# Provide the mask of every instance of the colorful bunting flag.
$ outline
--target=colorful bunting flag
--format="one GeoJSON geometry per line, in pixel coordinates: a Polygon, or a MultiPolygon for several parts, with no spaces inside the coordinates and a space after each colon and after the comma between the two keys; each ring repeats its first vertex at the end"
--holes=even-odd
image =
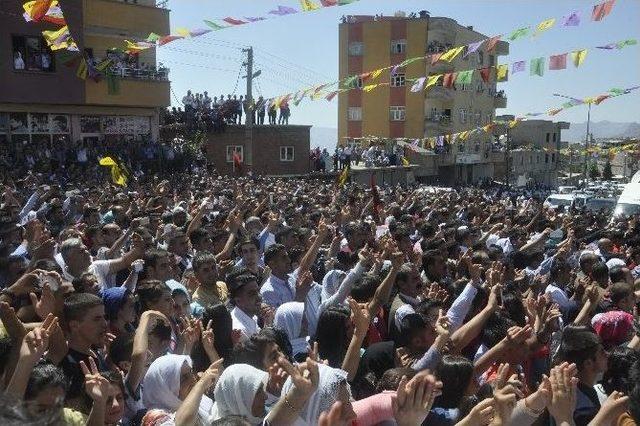
{"type": "Polygon", "coordinates": [[[575,51],[571,52],[571,56],[572,60],[573,63],[576,68],[580,66],[584,61],[587,55],[588,50],[586,49],[582,49],[575,51]]]}
{"type": "Polygon", "coordinates": [[[379,84],[369,84],[371,85],[367,85],[362,88],[363,92],[369,92],[373,90],[379,86],[379,84]]]}
{"type": "Polygon", "coordinates": [[[78,50],[76,44],[71,36],[68,27],[66,25],[55,31],[42,31],[43,36],[51,50],[67,49],[68,50],[78,50]]]}
{"type": "Polygon", "coordinates": [[[84,80],[87,78],[88,70],[86,60],[82,58],[76,72],[76,76],[84,80]]]}
{"type": "Polygon", "coordinates": [[[111,168],[110,169],[112,180],[114,184],[122,186],[126,186],[127,182],[126,168],[122,167],[119,163],[109,156],[99,159],[99,165],[111,168]]]}
{"type": "Polygon", "coordinates": [[[522,60],[523,61],[517,61],[512,64],[512,74],[514,74],[518,72],[522,72],[525,71],[526,67],[526,61],[522,60]]]}
{"type": "Polygon", "coordinates": [[[627,46],[635,45],[637,44],[637,40],[633,39],[629,39],[627,40],[621,41],[615,44],[617,49],[621,49],[627,46]]]}
{"type": "Polygon", "coordinates": [[[146,39],[147,42],[154,43],[161,38],[161,36],[153,32],[152,31],[146,39]]]}
{"type": "Polygon", "coordinates": [[[454,48],[450,49],[444,53],[442,55],[439,59],[446,62],[451,62],[455,57],[461,53],[464,48],[464,46],[454,48]]]}
{"type": "Polygon", "coordinates": [[[544,70],[545,66],[544,57],[538,57],[540,58],[535,58],[531,59],[530,64],[530,74],[531,76],[535,75],[542,76],[544,75],[544,70]]]}
{"type": "Polygon", "coordinates": [[[226,26],[220,25],[212,21],[206,20],[202,21],[213,30],[215,31],[220,30],[226,28],[228,28],[228,26],[226,26]]]}
{"type": "Polygon", "coordinates": [[[568,15],[565,15],[562,19],[562,24],[560,24],[564,27],[574,26],[578,26],[580,23],[580,11],[574,11],[568,15]]]}
{"type": "Polygon", "coordinates": [[[556,19],[555,18],[551,18],[544,21],[543,21],[537,25],[536,29],[536,33],[540,33],[549,29],[553,27],[555,23],[556,19]]]}
{"type": "Polygon", "coordinates": [[[349,176],[349,172],[350,168],[346,167],[341,173],[338,177],[336,183],[338,188],[339,188],[345,185],[347,181],[349,176]]]}
{"type": "Polygon", "coordinates": [[[498,35],[488,39],[486,44],[485,49],[487,52],[491,52],[495,47],[500,40],[502,36],[503,35],[498,35]]]}
{"type": "Polygon", "coordinates": [[[257,22],[262,21],[267,19],[263,17],[245,17],[245,19],[249,22],[257,22]]]}
{"type": "Polygon", "coordinates": [[[177,28],[176,31],[176,33],[184,38],[187,38],[191,36],[189,29],[185,28],[177,28]]]}
{"type": "Polygon", "coordinates": [[[410,90],[410,91],[415,93],[418,92],[422,91],[426,80],[426,77],[420,77],[415,81],[410,90]]]}
{"type": "Polygon", "coordinates": [[[34,0],[36,1],[26,3],[23,7],[33,21],[38,22],[43,19],[49,10],[52,5],[53,0],[34,0]]]}
{"type": "Polygon", "coordinates": [[[511,33],[508,37],[509,40],[514,41],[520,38],[525,37],[528,33],[530,28],[528,27],[524,27],[516,30],[511,33]]]}
{"type": "Polygon", "coordinates": [[[32,0],[34,1],[29,1],[23,4],[24,13],[23,16],[26,22],[40,22],[40,21],[52,23],[52,24],[62,26],[66,25],[65,19],[61,9],[57,0],[49,1],[51,0],[32,0]]]}
{"type": "Polygon", "coordinates": [[[279,5],[277,9],[267,12],[270,14],[281,16],[298,13],[299,12],[295,9],[290,7],[279,5]]]}
{"type": "Polygon", "coordinates": [[[599,21],[603,19],[610,13],[614,6],[616,0],[611,0],[595,5],[592,12],[592,21],[599,21]]]}
{"type": "Polygon", "coordinates": [[[315,10],[320,9],[320,6],[315,3],[311,0],[300,0],[302,10],[306,12],[315,10]]]}
{"type": "Polygon", "coordinates": [[[227,17],[223,19],[223,21],[228,23],[231,25],[242,25],[248,23],[245,21],[241,20],[230,17],[227,17]]]}
{"type": "Polygon", "coordinates": [[[190,36],[192,37],[196,37],[212,32],[212,30],[210,29],[197,28],[190,31],[190,36]]]}
{"type": "Polygon", "coordinates": [[[327,101],[331,102],[339,92],[339,91],[335,90],[337,91],[330,92],[325,98],[327,101]]]}
{"type": "Polygon", "coordinates": [[[457,73],[457,77],[455,81],[456,84],[471,84],[474,70],[469,70],[465,71],[461,71],[457,73]]]}
{"type": "Polygon", "coordinates": [[[482,44],[484,41],[485,40],[480,40],[480,41],[472,43],[467,46],[466,53],[464,53],[463,58],[467,57],[469,54],[473,53],[478,50],[478,49],[482,44]]]}
{"type": "Polygon", "coordinates": [[[438,52],[440,53],[432,54],[431,57],[431,64],[432,66],[436,64],[440,59],[443,54],[443,52],[438,52]]]}
{"type": "Polygon", "coordinates": [[[497,66],[496,73],[496,78],[498,82],[507,81],[508,79],[508,64],[502,64],[497,66]]]}
{"type": "Polygon", "coordinates": [[[445,73],[443,77],[443,87],[447,88],[451,88],[455,82],[457,77],[457,73],[445,73]]]}
{"type": "Polygon", "coordinates": [[[491,67],[487,67],[479,70],[480,75],[483,81],[483,82],[488,83],[489,81],[491,69],[491,67]]]}
{"type": "Polygon", "coordinates": [[[442,74],[438,74],[436,75],[428,76],[426,85],[425,90],[432,86],[434,86],[439,80],[442,76],[442,74]]]}
{"type": "Polygon", "coordinates": [[[549,58],[549,70],[561,70],[566,69],[566,61],[568,53],[562,53],[564,54],[555,55],[551,55],[549,58]]]}
{"type": "Polygon", "coordinates": [[[374,80],[378,78],[381,74],[383,71],[383,69],[379,69],[374,71],[371,73],[371,79],[374,80]]]}

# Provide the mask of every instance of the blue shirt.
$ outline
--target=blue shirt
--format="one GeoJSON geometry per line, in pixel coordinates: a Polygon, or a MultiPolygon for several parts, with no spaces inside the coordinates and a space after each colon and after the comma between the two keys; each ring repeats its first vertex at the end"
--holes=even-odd
{"type": "Polygon", "coordinates": [[[281,279],[271,274],[262,286],[260,290],[260,294],[264,303],[276,309],[284,303],[290,302],[295,300],[296,291],[295,290],[295,284],[297,277],[297,269],[293,274],[289,274],[287,281],[281,279]]]}

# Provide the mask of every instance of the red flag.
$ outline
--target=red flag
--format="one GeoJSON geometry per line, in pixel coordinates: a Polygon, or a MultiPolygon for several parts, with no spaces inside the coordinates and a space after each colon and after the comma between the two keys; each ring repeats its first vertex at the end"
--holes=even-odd
{"type": "Polygon", "coordinates": [[[500,41],[500,39],[502,36],[503,35],[498,35],[487,40],[487,42],[485,46],[485,50],[488,52],[492,51],[495,47],[498,41],[500,41]]]}
{"type": "Polygon", "coordinates": [[[595,5],[593,8],[592,17],[592,21],[599,21],[603,19],[610,13],[614,6],[616,0],[610,0],[603,3],[595,5]]]}
{"type": "Polygon", "coordinates": [[[222,20],[232,25],[240,25],[245,24],[248,22],[229,17],[227,17],[222,20]]]}
{"type": "Polygon", "coordinates": [[[49,10],[53,1],[54,0],[36,0],[32,7],[30,11],[30,16],[33,21],[38,22],[44,18],[46,14],[49,10]]]}
{"type": "Polygon", "coordinates": [[[486,67],[488,68],[483,68],[479,70],[481,76],[483,81],[486,83],[488,83],[490,75],[491,69],[491,67],[486,67]]]}
{"type": "Polygon", "coordinates": [[[445,73],[443,77],[443,87],[448,88],[449,88],[453,87],[457,74],[458,73],[445,73]]]}
{"type": "Polygon", "coordinates": [[[158,45],[161,46],[169,43],[175,40],[184,38],[185,37],[174,35],[166,35],[168,36],[164,36],[158,39],[158,45]]]}
{"type": "Polygon", "coordinates": [[[602,95],[597,96],[594,102],[597,106],[598,105],[602,102],[612,96],[608,94],[604,94],[602,95]]]}
{"type": "Polygon", "coordinates": [[[240,157],[236,151],[234,151],[233,154],[233,164],[234,172],[238,172],[241,176],[243,172],[243,170],[242,162],[240,158],[240,157]]]}
{"type": "Polygon", "coordinates": [[[549,57],[549,70],[559,70],[566,69],[566,61],[568,53],[564,53],[564,54],[557,55],[553,55],[549,57]]]}
{"type": "Polygon", "coordinates": [[[321,3],[323,7],[328,7],[335,6],[339,3],[336,2],[339,0],[320,0],[321,3]]]}
{"type": "Polygon", "coordinates": [[[431,65],[435,65],[443,54],[445,52],[441,52],[441,53],[432,54],[431,57],[431,65]]]}

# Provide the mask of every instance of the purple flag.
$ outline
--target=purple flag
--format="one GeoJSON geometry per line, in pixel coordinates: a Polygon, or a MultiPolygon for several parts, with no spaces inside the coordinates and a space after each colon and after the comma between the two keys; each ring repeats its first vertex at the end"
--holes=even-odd
{"type": "Polygon", "coordinates": [[[526,67],[526,61],[517,61],[512,64],[512,74],[514,74],[518,72],[522,72],[525,71],[526,67]]]}
{"type": "Polygon", "coordinates": [[[256,22],[261,21],[267,19],[263,17],[245,17],[246,20],[250,22],[256,22]]]}
{"type": "Polygon", "coordinates": [[[478,49],[484,41],[485,40],[483,40],[476,42],[472,43],[467,46],[467,51],[463,56],[463,58],[474,52],[478,50],[478,49]]]}
{"type": "Polygon", "coordinates": [[[295,9],[290,7],[279,5],[277,9],[278,10],[273,10],[268,13],[271,14],[282,16],[290,14],[298,13],[299,12],[295,9]]]}
{"type": "Polygon", "coordinates": [[[567,15],[562,18],[562,25],[563,27],[574,26],[578,26],[580,23],[580,11],[574,11],[568,15],[567,15]]]}
{"type": "Polygon", "coordinates": [[[195,37],[200,36],[213,31],[209,29],[198,28],[190,31],[190,33],[191,37],[195,37]]]}

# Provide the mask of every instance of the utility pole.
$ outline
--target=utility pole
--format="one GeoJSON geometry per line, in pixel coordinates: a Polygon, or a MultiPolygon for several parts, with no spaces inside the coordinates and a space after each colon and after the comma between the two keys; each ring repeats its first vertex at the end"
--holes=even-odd
{"type": "Polygon", "coordinates": [[[510,129],[507,124],[506,133],[506,183],[507,189],[511,188],[510,181],[511,183],[511,142],[510,129]]]}
{"type": "Polygon", "coordinates": [[[252,157],[253,124],[253,106],[252,85],[254,76],[253,69],[253,50],[252,46],[242,50],[247,53],[247,60],[243,65],[247,67],[246,82],[246,90],[245,101],[249,107],[245,113],[245,138],[246,142],[244,151],[245,153],[244,163],[251,169],[253,164],[252,157]]]}
{"type": "Polygon", "coordinates": [[[586,129],[585,148],[585,153],[584,158],[585,162],[584,167],[584,180],[585,184],[584,187],[586,188],[589,179],[588,175],[589,151],[588,153],[589,148],[590,126],[590,122],[591,102],[588,105],[588,113],[586,129]]]}

